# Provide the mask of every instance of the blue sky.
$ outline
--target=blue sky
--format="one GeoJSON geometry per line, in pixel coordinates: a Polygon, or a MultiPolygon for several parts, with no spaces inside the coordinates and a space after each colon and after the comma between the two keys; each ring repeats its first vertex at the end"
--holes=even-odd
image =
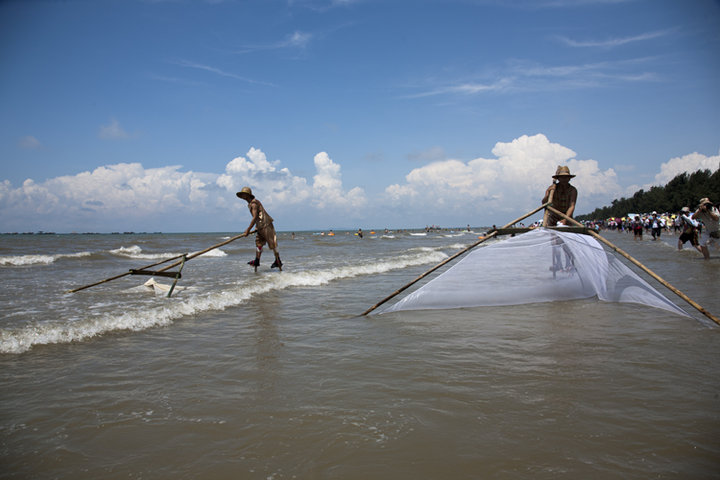
{"type": "Polygon", "coordinates": [[[557,165],[569,165],[580,193],[576,213],[584,213],[653,184],[663,184],[679,172],[720,167],[720,2],[701,0],[515,0],[302,0],[12,1],[0,2],[0,231],[242,231],[249,221],[246,204],[233,194],[249,184],[283,230],[484,225],[507,222],[538,205],[557,165]]]}

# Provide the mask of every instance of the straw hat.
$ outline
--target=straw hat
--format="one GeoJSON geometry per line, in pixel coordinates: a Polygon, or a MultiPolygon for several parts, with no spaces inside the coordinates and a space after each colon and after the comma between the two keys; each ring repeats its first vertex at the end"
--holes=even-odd
{"type": "Polygon", "coordinates": [[[575,175],[571,175],[570,172],[569,167],[565,166],[558,166],[555,175],[553,175],[553,178],[557,178],[563,176],[568,176],[571,178],[575,177],[575,175]]]}
{"type": "Polygon", "coordinates": [[[711,204],[712,206],[712,203],[709,198],[705,197],[706,198],[702,198],[699,203],[699,207],[700,207],[706,204],[711,204]]]}
{"type": "Polygon", "coordinates": [[[683,207],[681,210],[681,212],[686,213],[690,213],[690,208],[688,207],[683,207]]]}
{"type": "Polygon", "coordinates": [[[251,188],[246,186],[241,189],[241,191],[236,193],[237,197],[241,198],[247,201],[251,201],[255,198],[253,194],[252,193],[251,188]]]}

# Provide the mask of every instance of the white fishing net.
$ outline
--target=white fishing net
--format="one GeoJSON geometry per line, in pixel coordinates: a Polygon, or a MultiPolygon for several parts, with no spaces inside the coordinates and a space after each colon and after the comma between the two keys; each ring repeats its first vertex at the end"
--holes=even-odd
{"type": "Polygon", "coordinates": [[[451,268],[393,305],[378,308],[375,313],[385,313],[394,311],[508,305],[569,300],[596,297],[602,301],[639,303],[684,315],[689,315],[661,294],[612,255],[606,252],[597,240],[588,235],[539,228],[526,233],[473,250],[451,268]]]}

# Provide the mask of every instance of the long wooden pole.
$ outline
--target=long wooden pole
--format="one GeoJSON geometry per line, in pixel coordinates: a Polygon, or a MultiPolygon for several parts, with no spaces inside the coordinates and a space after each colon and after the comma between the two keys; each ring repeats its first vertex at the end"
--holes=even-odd
{"type": "Polygon", "coordinates": [[[163,268],[158,270],[158,272],[162,272],[184,263],[186,261],[201,255],[215,249],[230,243],[236,240],[247,236],[256,232],[258,230],[254,230],[245,235],[245,233],[232,237],[225,241],[207,248],[203,250],[187,256],[186,258],[163,268]]]}
{"type": "MultiPolygon", "coordinates": [[[[544,213],[542,226],[543,225],[544,227],[548,227],[550,212],[547,208],[546,208],[544,213]]],[[[548,204],[552,205],[552,203],[555,191],[554,187],[550,192],[547,202],[548,204]]]]}
{"type": "Polygon", "coordinates": [[[133,274],[133,270],[143,270],[180,258],[184,257],[182,261],[177,262],[156,271],[163,272],[184,263],[184,261],[194,258],[216,248],[223,246],[231,242],[256,232],[256,230],[254,230],[248,234],[243,233],[243,234],[235,236],[225,241],[195,253],[191,255],[183,254],[172,257],[137,269],[133,269],[125,273],[114,276],[94,283],[67,291],[66,293],[74,293],[98,285],[133,274]]]}
{"type": "MultiPolygon", "coordinates": [[[[450,257],[432,268],[419,276],[409,283],[394,292],[362,313],[362,315],[366,315],[408,288],[420,280],[444,265],[461,255],[487,240],[496,236],[498,231],[496,229],[489,234],[485,236],[478,241],[450,257]]],[[[551,202],[548,202],[500,228],[508,228],[526,218],[549,206],[551,202]]]]}
{"type": "MultiPolygon", "coordinates": [[[[662,278],[640,262],[605,238],[593,231],[589,230],[590,234],[633,263],[674,293],[714,322],[720,326],[720,320],[675,287],[662,278]]],[[[566,220],[582,227],[581,223],[550,206],[547,209],[561,216],[566,220]]]]}

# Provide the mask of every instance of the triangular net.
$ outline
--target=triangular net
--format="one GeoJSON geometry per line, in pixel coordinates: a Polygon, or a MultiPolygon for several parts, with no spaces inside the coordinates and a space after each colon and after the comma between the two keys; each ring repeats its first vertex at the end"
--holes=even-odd
{"type": "Polygon", "coordinates": [[[526,233],[473,250],[451,268],[394,304],[378,309],[375,313],[386,313],[395,311],[509,305],[591,298],[596,297],[602,301],[639,303],[682,315],[690,316],[665,297],[612,255],[606,252],[596,240],[588,235],[539,228],[526,233]]]}

